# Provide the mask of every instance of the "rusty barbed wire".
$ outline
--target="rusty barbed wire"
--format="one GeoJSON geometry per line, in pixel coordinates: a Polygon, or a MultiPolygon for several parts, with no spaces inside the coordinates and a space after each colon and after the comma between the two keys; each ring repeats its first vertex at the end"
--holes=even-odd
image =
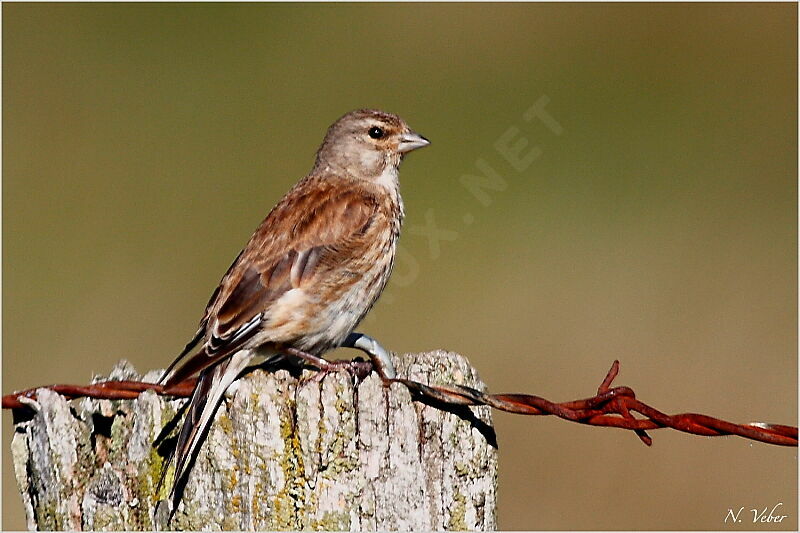
{"type": "MultiPolygon", "coordinates": [[[[631,430],[649,447],[653,442],[647,430],[670,428],[681,432],[704,436],[718,436],[733,435],[774,445],[798,446],[798,427],[761,423],[738,424],[696,413],[668,415],[638,400],[633,390],[627,386],[610,387],[619,372],[619,361],[615,361],[593,397],[568,402],[556,403],[534,395],[520,394],[487,394],[471,388],[457,385],[427,385],[411,380],[398,378],[386,381],[401,383],[409,388],[416,397],[454,406],[473,406],[484,405],[506,412],[525,415],[553,415],[565,420],[582,424],[631,430]],[[645,418],[637,418],[632,413],[638,413],[645,418]]],[[[36,391],[41,388],[47,388],[68,398],[89,397],[99,399],[133,399],[146,390],[153,390],[160,395],[179,397],[190,397],[197,379],[191,378],[168,388],[156,384],[134,381],[105,381],[85,386],[67,385],[55,385],[33,388],[3,396],[2,409],[26,408],[36,397],[36,391]]]]}
{"type": "Polygon", "coordinates": [[[57,393],[69,399],[84,397],[99,399],[136,399],[140,393],[149,390],[153,390],[158,394],[164,396],[173,396],[178,398],[191,396],[197,380],[196,378],[190,378],[172,386],[168,389],[161,385],[152,383],[136,381],[104,381],[82,386],[78,385],[53,385],[36,387],[4,395],[2,399],[2,409],[14,409],[30,407],[30,402],[25,400],[36,400],[36,392],[41,389],[47,389],[57,393]]]}

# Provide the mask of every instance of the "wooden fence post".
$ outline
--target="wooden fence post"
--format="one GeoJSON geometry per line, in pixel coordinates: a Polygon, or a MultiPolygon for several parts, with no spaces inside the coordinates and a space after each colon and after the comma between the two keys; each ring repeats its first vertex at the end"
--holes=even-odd
{"type": "MultiPolygon", "coordinates": [[[[12,448],[17,479],[30,528],[49,530],[149,530],[155,528],[206,530],[493,530],[496,525],[497,452],[489,407],[449,408],[413,401],[407,388],[397,383],[386,389],[374,373],[356,385],[350,375],[339,371],[315,380],[309,370],[299,379],[283,369],[270,373],[258,369],[237,382],[228,393],[196,461],[176,515],[168,526],[154,516],[155,502],[167,492],[154,493],[166,449],[153,448],[153,442],[185,400],[168,400],[148,390],[135,400],[67,399],[45,388],[39,391],[32,416],[17,412],[12,448]]],[[[437,351],[395,357],[398,374],[424,383],[459,384],[484,389],[473,367],[459,354],[437,351]]],[[[142,377],[125,361],[116,366],[109,378],[152,381],[158,378],[156,370],[142,377]]]]}

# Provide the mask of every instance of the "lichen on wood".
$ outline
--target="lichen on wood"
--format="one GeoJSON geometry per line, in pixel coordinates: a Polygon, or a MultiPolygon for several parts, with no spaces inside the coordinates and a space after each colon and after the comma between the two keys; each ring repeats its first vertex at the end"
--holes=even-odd
{"type": "MultiPolygon", "coordinates": [[[[415,401],[401,383],[386,388],[374,372],[360,382],[344,371],[319,376],[308,369],[299,377],[286,370],[266,371],[258,369],[239,380],[228,391],[194,465],[181,502],[170,525],[162,523],[163,513],[155,515],[156,504],[167,492],[155,490],[172,438],[157,447],[153,446],[163,427],[174,419],[184,401],[160,397],[148,390],[134,400],[67,399],[41,388],[26,417],[18,412],[12,449],[18,483],[30,528],[57,530],[150,530],[158,527],[183,530],[491,530],[495,528],[497,453],[489,407],[456,408],[415,401]]],[[[399,375],[430,384],[460,384],[484,389],[473,367],[459,354],[437,351],[394,357],[399,375]]],[[[156,370],[140,377],[129,363],[121,361],[107,378],[152,381],[160,375],[156,370]]],[[[167,485],[173,472],[167,471],[167,485]]]]}

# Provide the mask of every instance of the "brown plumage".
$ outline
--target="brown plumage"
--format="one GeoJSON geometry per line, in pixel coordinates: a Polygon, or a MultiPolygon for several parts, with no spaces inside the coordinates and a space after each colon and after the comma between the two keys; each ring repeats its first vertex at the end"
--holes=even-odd
{"type": "MultiPolygon", "coordinates": [[[[268,214],[222,279],[209,302],[196,334],[160,380],[166,387],[201,372],[176,447],[175,481],[170,495],[171,513],[176,509],[193,460],[222,395],[255,355],[284,358],[287,350],[317,356],[344,343],[378,298],[390,276],[404,211],[397,179],[397,169],[406,152],[429,144],[427,140],[412,131],[403,120],[394,115],[374,110],[357,110],[342,117],[329,128],[310,173],[297,183],[268,214]]],[[[368,350],[379,368],[393,373],[387,356],[368,350]]]]}

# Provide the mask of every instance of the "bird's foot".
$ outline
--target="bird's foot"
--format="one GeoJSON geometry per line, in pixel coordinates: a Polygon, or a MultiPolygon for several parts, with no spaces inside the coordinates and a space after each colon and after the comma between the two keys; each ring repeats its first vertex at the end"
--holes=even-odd
{"type": "Polygon", "coordinates": [[[301,360],[314,367],[318,370],[312,379],[319,382],[327,373],[345,371],[361,381],[373,370],[373,365],[371,361],[365,361],[357,359],[352,361],[329,361],[321,357],[294,348],[286,347],[282,351],[301,360]]]}
{"type": "Polygon", "coordinates": [[[317,367],[317,371],[308,380],[319,383],[327,375],[336,372],[346,372],[356,379],[360,382],[364,380],[373,370],[373,366],[371,362],[356,359],[352,361],[329,361],[325,360],[323,364],[319,365],[314,362],[313,366],[317,367]]]}

